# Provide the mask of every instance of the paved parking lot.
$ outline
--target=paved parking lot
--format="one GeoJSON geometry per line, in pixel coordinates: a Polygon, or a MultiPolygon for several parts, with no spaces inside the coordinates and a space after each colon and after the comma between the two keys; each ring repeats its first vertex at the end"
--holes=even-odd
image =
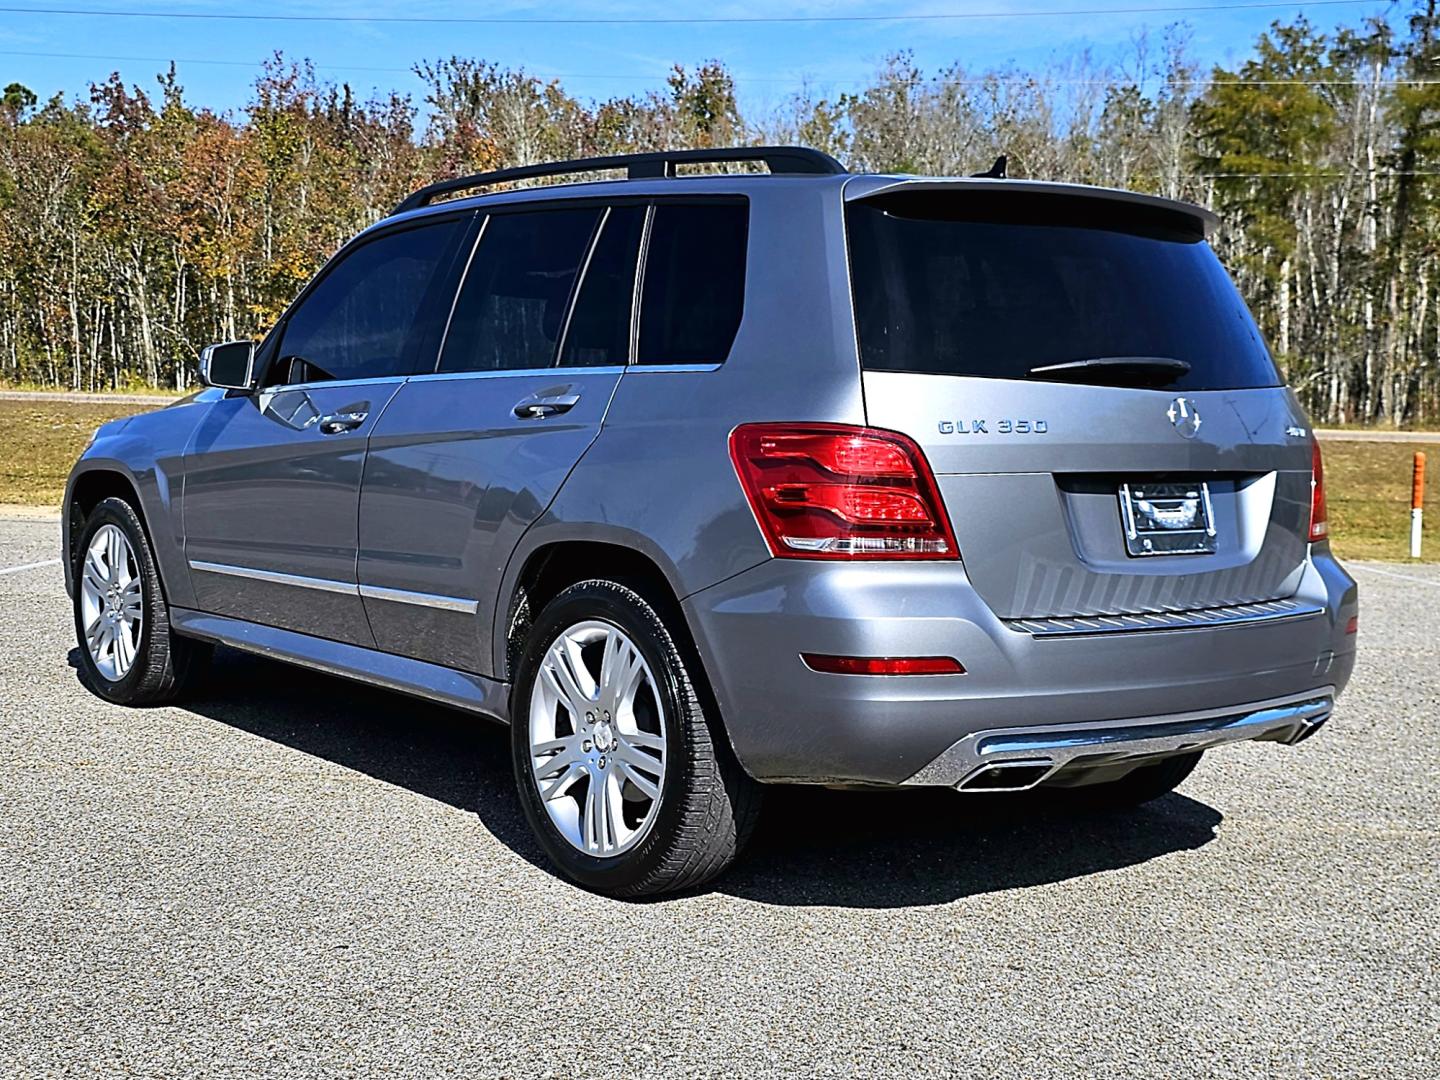
{"type": "Polygon", "coordinates": [[[513,799],[503,730],[443,709],[226,651],[205,694],[185,707],[125,711],[90,696],[66,657],[74,643],[58,565],[4,571],[55,557],[54,523],[0,520],[0,1051],[6,1075],[841,1075],[974,1073],[999,1076],[1434,1076],[1440,1073],[1440,767],[1440,567],[1363,566],[1362,662],[1330,728],[1300,749],[1251,744],[1213,753],[1180,792],[1130,816],[1068,817],[986,795],[779,792],[745,861],[705,894],[639,905],[608,901],[571,888],[543,868],[513,799]]]}

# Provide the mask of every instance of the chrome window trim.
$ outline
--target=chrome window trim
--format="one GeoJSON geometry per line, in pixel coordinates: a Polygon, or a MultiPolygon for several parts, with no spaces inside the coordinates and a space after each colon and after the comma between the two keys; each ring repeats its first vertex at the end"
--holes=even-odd
{"type": "Polygon", "coordinates": [[[401,603],[464,614],[477,614],[479,600],[454,597],[372,585],[361,584],[357,587],[362,598],[401,603]]]}
{"type": "Polygon", "coordinates": [[[359,590],[355,584],[330,579],[316,578],[273,571],[191,559],[188,564],[191,570],[310,589],[318,591],[358,596],[359,590]]]}
{"type": "Polygon", "coordinates": [[[611,365],[591,367],[578,366],[574,367],[552,367],[486,371],[458,372],[438,372],[412,376],[407,381],[418,382],[470,379],[494,379],[567,375],[573,376],[583,374],[618,374],[627,370],[624,366],[611,365]]]}
{"type": "Polygon", "coordinates": [[[401,374],[360,378],[339,380],[316,380],[298,383],[279,383],[257,388],[254,393],[271,395],[292,391],[310,391],[328,388],[368,386],[403,382],[413,377],[401,374]]]}
{"type": "Polygon", "coordinates": [[[657,373],[713,372],[721,369],[724,364],[717,362],[707,363],[651,364],[634,363],[628,368],[628,372],[634,374],[657,373]]]}

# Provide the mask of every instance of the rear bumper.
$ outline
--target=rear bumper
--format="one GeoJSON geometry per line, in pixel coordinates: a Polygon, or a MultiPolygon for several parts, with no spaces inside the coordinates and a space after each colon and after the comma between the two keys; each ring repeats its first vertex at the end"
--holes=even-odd
{"type": "Polygon", "coordinates": [[[1015,791],[1057,780],[1240,741],[1274,741],[1293,745],[1315,733],[1328,720],[1333,709],[1334,688],[1326,687],[1321,692],[1247,706],[1089,725],[1069,725],[982,731],[962,738],[904,783],[913,785],[954,787],[962,791],[1015,791]]]}
{"type": "Polygon", "coordinates": [[[1113,733],[1128,729],[1129,757],[1151,757],[1245,738],[1291,741],[1314,716],[1269,716],[1269,710],[1310,702],[1331,702],[1347,683],[1354,663],[1355,636],[1344,631],[1358,607],[1356,584],[1320,545],[1305,568],[1295,596],[1307,614],[1221,624],[1076,635],[1031,633],[998,619],[970,587],[962,565],[934,563],[848,565],[774,559],[686,599],[684,605],[735,751],[749,774],[767,781],[960,784],[984,761],[999,761],[1001,737],[1078,738],[1075,752],[1052,744],[1048,779],[1062,781],[1058,768],[1083,766],[1087,755],[1118,752],[1113,733]],[[811,670],[799,659],[802,652],[855,656],[952,656],[966,667],[966,675],[903,676],[828,675],[811,670]]]}

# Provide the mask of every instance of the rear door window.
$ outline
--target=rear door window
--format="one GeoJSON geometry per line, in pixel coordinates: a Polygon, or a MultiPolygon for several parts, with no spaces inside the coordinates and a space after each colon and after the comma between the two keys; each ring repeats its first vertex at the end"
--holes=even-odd
{"type": "Polygon", "coordinates": [[[269,382],[288,383],[407,375],[431,366],[453,289],[454,256],[469,220],[466,216],[385,233],[363,242],[342,256],[288,315],[279,343],[279,361],[271,370],[269,382]]]}
{"type": "Polygon", "coordinates": [[[479,372],[553,367],[573,288],[601,214],[599,207],[494,214],[486,222],[457,299],[439,365],[441,372],[479,372]]]}
{"type": "Polygon", "coordinates": [[[749,209],[744,202],[660,203],[655,207],[647,249],[639,319],[637,364],[721,363],[726,359],[740,324],[743,311],[749,209]]]}
{"type": "Polygon", "coordinates": [[[1090,198],[958,191],[883,196],[850,204],[846,211],[857,334],[864,369],[1021,379],[1050,378],[1198,390],[1275,386],[1280,382],[1276,368],[1245,303],[1191,218],[1181,213],[1090,198]],[[1034,372],[1036,368],[1099,359],[1102,365],[1060,373],[1034,372]],[[1156,360],[1180,360],[1189,370],[1156,374],[1156,360]],[[1141,361],[1126,369],[1125,358],[1141,361]]]}
{"type": "Polygon", "coordinates": [[[610,208],[604,219],[600,232],[586,266],[565,337],[560,362],[562,366],[601,366],[624,365],[629,357],[634,286],[646,210],[642,204],[610,208]]]}

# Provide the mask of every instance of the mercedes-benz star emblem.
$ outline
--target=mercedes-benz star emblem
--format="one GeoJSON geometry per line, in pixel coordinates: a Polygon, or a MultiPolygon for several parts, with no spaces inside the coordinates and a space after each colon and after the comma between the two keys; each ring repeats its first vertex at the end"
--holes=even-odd
{"type": "Polygon", "coordinates": [[[1199,413],[1193,402],[1184,397],[1177,397],[1170,404],[1166,414],[1172,425],[1181,436],[1187,439],[1192,439],[1198,434],[1202,421],[1199,413]]]}

